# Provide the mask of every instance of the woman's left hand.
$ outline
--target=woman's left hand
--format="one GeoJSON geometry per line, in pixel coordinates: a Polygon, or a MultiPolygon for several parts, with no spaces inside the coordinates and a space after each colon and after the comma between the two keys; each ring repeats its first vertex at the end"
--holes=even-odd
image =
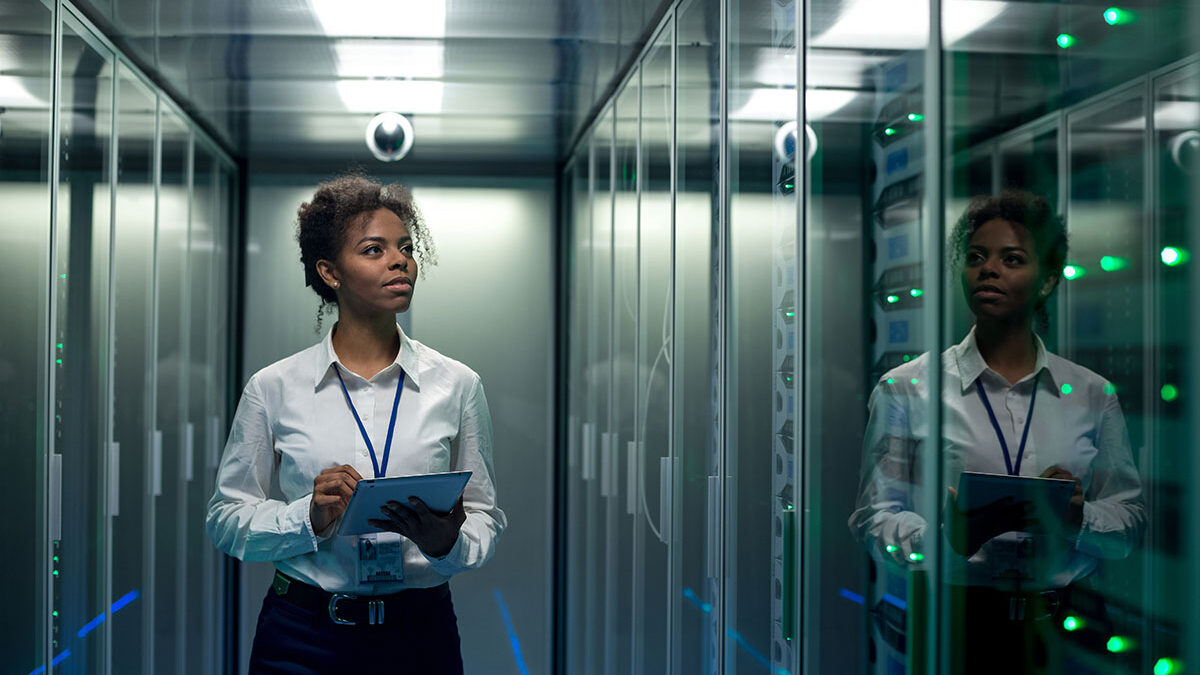
{"type": "Polygon", "coordinates": [[[419,498],[413,497],[409,500],[410,504],[406,505],[396,501],[389,501],[380,509],[385,518],[367,520],[369,524],[384,530],[401,534],[415,543],[424,554],[433,557],[442,557],[450,552],[457,540],[460,528],[465,520],[465,512],[462,495],[449,513],[443,514],[434,513],[419,498]]]}

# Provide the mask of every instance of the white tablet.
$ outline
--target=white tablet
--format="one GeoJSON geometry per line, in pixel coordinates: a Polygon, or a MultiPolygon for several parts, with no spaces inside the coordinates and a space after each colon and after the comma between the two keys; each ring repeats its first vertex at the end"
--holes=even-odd
{"type": "Polygon", "coordinates": [[[1018,503],[1023,502],[1033,503],[1039,514],[1048,515],[1053,514],[1061,518],[1065,513],[1076,484],[1070,480],[971,472],[962,472],[958,489],[958,509],[965,511],[980,508],[1007,497],[1018,503]]]}
{"type": "Polygon", "coordinates": [[[361,480],[357,482],[346,511],[343,515],[337,532],[339,536],[366,534],[382,531],[367,522],[371,519],[383,518],[380,508],[389,501],[396,501],[406,505],[410,497],[418,497],[435,513],[446,513],[452,510],[473,472],[461,471],[456,472],[414,475],[361,480]]]}

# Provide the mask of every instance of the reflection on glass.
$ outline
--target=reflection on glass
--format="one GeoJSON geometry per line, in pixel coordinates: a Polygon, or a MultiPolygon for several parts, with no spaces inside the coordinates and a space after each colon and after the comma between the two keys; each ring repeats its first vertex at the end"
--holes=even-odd
{"type": "Polygon", "coordinates": [[[150,415],[153,392],[152,371],[155,195],[154,180],[156,97],[122,66],[118,82],[117,171],[114,199],[113,254],[113,391],[112,470],[117,491],[112,523],[112,592],[118,597],[138,597],[121,609],[111,622],[113,672],[148,672],[147,645],[142,635],[151,622],[146,594],[153,576],[146,560],[150,544],[150,493],[148,480],[151,454],[153,419],[150,415]]]}
{"type": "Polygon", "coordinates": [[[720,546],[716,508],[721,473],[716,431],[717,345],[714,317],[718,303],[713,266],[719,255],[718,175],[715,169],[719,148],[719,101],[711,74],[719,70],[718,30],[713,20],[720,8],[712,0],[694,0],[682,5],[677,13],[676,82],[676,153],[674,318],[673,417],[678,515],[673,557],[678,562],[679,586],[671,599],[673,610],[672,642],[677,673],[709,673],[717,671],[720,634],[718,581],[720,546]]]}
{"type": "Polygon", "coordinates": [[[672,180],[671,117],[673,110],[671,27],[669,22],[647,51],[641,69],[641,96],[640,113],[641,143],[637,177],[639,192],[637,323],[637,428],[640,517],[635,520],[635,569],[640,573],[634,589],[635,619],[641,634],[635,646],[635,668],[642,673],[665,672],[670,666],[670,608],[675,591],[670,582],[677,578],[669,569],[678,513],[674,492],[678,466],[670,436],[673,343],[671,322],[673,229],[671,201],[672,180]]]}
{"type": "Polygon", "coordinates": [[[726,312],[728,348],[724,507],[725,543],[723,604],[726,627],[723,646],[725,671],[789,673],[799,672],[795,599],[800,569],[796,556],[797,500],[795,444],[797,400],[796,265],[796,122],[797,118],[795,13],[800,5],[792,1],[741,0],[729,4],[728,160],[729,296],[726,312]]]}
{"type": "Polygon", "coordinates": [[[191,579],[186,543],[190,527],[203,528],[202,518],[187,518],[184,461],[187,450],[187,301],[187,265],[189,218],[189,166],[191,159],[191,136],[181,117],[165,108],[160,111],[161,149],[161,180],[158,191],[157,252],[157,296],[155,366],[156,374],[155,427],[151,451],[151,476],[154,514],[153,595],[155,638],[152,648],[155,672],[186,672],[184,641],[188,629],[186,591],[191,579]]]}
{"type": "Polygon", "coordinates": [[[106,555],[103,535],[107,513],[106,436],[108,386],[105,369],[98,367],[98,358],[107,351],[109,229],[111,189],[109,167],[112,109],[111,56],[83,37],[81,27],[64,20],[62,45],[63,77],[61,85],[59,175],[54,258],[54,344],[55,418],[51,472],[61,471],[62,498],[61,532],[50,541],[58,572],[54,578],[54,618],[59,628],[51,639],[56,652],[71,650],[70,668],[79,672],[100,670],[105,662],[103,631],[81,629],[104,613],[112,599],[105,599],[106,555]]]}
{"type": "Polygon", "coordinates": [[[52,13],[38,4],[0,0],[0,17],[20,16],[24,20],[0,23],[0,39],[8,48],[0,58],[0,205],[0,266],[3,270],[9,302],[5,327],[0,332],[0,446],[4,453],[6,470],[15,478],[9,488],[9,499],[24,506],[20,516],[3,519],[0,534],[8,545],[23,554],[0,557],[0,577],[14,581],[8,590],[7,612],[22,619],[0,633],[0,653],[5,654],[10,668],[25,674],[46,662],[47,622],[36,618],[47,617],[46,589],[48,564],[44,534],[46,494],[41,477],[45,476],[46,381],[49,336],[46,332],[47,302],[49,294],[50,186],[50,150],[52,83],[52,13]],[[22,63],[22,75],[9,75],[10,59],[22,63]]]}

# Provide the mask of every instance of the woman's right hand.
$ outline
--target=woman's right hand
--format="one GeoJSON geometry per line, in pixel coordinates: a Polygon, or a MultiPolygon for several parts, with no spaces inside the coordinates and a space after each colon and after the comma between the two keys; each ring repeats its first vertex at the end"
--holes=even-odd
{"type": "Polygon", "coordinates": [[[949,497],[946,502],[943,512],[943,522],[950,545],[957,553],[968,557],[974,555],[987,541],[1005,532],[1030,530],[1036,523],[1033,506],[1030,502],[1017,502],[1010,497],[1004,498],[990,504],[967,511],[959,509],[957,502],[957,491],[952,487],[948,487],[949,497]]]}
{"type": "Polygon", "coordinates": [[[345,512],[357,481],[363,479],[354,467],[345,464],[324,470],[314,479],[313,495],[310,506],[310,520],[314,531],[319,537],[345,512]]]}

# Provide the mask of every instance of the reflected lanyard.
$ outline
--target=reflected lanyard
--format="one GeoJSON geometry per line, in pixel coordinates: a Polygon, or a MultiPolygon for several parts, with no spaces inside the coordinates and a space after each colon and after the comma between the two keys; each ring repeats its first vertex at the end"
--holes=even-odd
{"type": "Polygon", "coordinates": [[[986,409],[1004,455],[1008,475],[1015,476],[1019,474],[1028,435],[1032,419],[1040,375],[1040,370],[1034,378],[1030,404],[1014,467],[1005,438],[983,386],[981,377],[976,380],[976,387],[986,409]]]}
{"type": "Polygon", "coordinates": [[[335,363],[335,370],[347,402],[369,451],[373,466],[375,478],[383,477],[386,472],[396,419],[398,407],[405,378],[405,371],[401,369],[390,420],[381,462],[377,458],[372,443],[351,399],[340,372],[340,367],[335,363]]]}

